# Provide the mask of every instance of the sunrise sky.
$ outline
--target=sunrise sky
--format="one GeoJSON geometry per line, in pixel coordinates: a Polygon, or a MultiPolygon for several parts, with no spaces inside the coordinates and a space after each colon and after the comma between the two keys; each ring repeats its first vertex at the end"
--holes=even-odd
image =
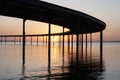
{"type": "MultiPolygon", "coordinates": [[[[43,0],[47,2],[48,2],[62,6],[73,9],[75,9],[75,10],[83,12],[95,17],[105,22],[106,24],[107,25],[105,30],[104,31],[104,40],[107,41],[120,41],[119,31],[120,29],[120,0],[43,0]]],[[[0,16],[0,35],[7,34],[22,34],[22,19],[8,17],[2,16],[0,16]]],[[[26,23],[26,34],[35,34],[48,33],[48,24],[45,23],[32,21],[28,20],[26,23]]],[[[52,32],[60,32],[62,31],[62,27],[54,25],[52,25],[52,32]]],[[[95,33],[94,36],[94,37],[96,41],[98,36],[95,33]]]]}

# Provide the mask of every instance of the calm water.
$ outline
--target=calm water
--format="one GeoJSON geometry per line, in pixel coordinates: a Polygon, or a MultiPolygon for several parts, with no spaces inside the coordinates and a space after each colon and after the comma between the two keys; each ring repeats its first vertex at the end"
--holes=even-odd
{"type": "Polygon", "coordinates": [[[77,60],[76,57],[76,50],[75,45],[74,43],[73,49],[68,49],[67,44],[67,42],[65,46],[64,57],[62,51],[62,47],[57,44],[52,45],[51,48],[51,64],[48,64],[48,50],[46,45],[39,44],[38,47],[34,42],[32,46],[29,44],[26,45],[25,55],[26,54],[25,64],[22,64],[22,46],[18,44],[7,43],[6,46],[3,42],[3,44],[0,44],[0,80],[120,80],[120,43],[106,43],[108,42],[104,43],[103,60],[102,64],[101,62],[99,52],[99,43],[93,43],[92,48],[91,50],[90,45],[88,42],[87,53],[84,45],[83,55],[80,47],[79,52],[79,54],[77,60]]]}

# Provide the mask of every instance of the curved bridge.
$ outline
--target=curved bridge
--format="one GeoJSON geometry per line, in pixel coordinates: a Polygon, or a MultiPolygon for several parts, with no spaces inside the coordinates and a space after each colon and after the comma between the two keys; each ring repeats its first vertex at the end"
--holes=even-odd
{"type": "MultiPolygon", "coordinates": [[[[63,54],[64,52],[64,34],[67,34],[64,32],[64,28],[68,28],[70,31],[68,35],[71,34],[76,34],[76,54],[78,54],[79,44],[78,46],[79,40],[79,34],[85,34],[90,33],[90,34],[96,32],[100,32],[100,51],[101,61],[102,59],[102,44],[103,40],[102,35],[103,35],[102,31],[105,29],[106,25],[104,22],[96,18],[82,12],[81,12],[74,10],[63,7],[49,3],[38,0],[0,0],[0,15],[14,17],[23,19],[23,36],[22,34],[23,40],[23,63],[25,63],[25,30],[25,21],[28,20],[33,20],[47,23],[49,24],[49,28],[47,36],[48,36],[48,60],[50,65],[50,48],[51,38],[50,40],[51,32],[51,24],[53,24],[58,25],[63,27],[63,33],[60,33],[60,35],[63,35],[63,54]]],[[[82,36],[82,45],[83,43],[83,35],[82,36]]],[[[87,41],[87,35],[86,37],[86,43],[87,41]]]]}

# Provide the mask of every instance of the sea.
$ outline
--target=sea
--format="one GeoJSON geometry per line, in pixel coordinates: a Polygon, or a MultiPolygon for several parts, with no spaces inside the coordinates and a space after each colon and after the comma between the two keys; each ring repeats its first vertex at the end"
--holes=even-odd
{"type": "Polygon", "coordinates": [[[25,50],[25,63],[23,63],[23,51],[22,44],[18,43],[20,42],[12,43],[14,42],[9,42],[5,43],[4,42],[0,43],[0,80],[120,80],[120,42],[103,42],[103,51],[104,52],[100,53],[100,43],[98,42],[93,42],[92,45],[88,42],[86,47],[86,43],[84,41],[83,46],[82,48],[80,43],[79,45],[79,49],[77,53],[76,47],[76,43],[74,42],[72,47],[70,43],[69,47],[66,41],[65,45],[63,49],[62,42],[61,44],[57,43],[59,42],[51,43],[50,52],[50,56],[48,56],[49,52],[48,51],[48,44],[39,42],[38,44],[35,42],[32,43],[32,44],[29,42],[26,43],[25,50]],[[101,55],[102,53],[102,57],[101,55]]]}

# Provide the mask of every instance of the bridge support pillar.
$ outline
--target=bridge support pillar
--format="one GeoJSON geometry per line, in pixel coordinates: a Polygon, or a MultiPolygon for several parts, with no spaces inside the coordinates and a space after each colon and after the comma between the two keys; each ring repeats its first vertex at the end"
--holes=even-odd
{"type": "Polygon", "coordinates": [[[38,44],[38,35],[37,37],[37,46],[38,44]]]}
{"type": "Polygon", "coordinates": [[[88,57],[87,52],[87,32],[86,35],[86,64],[87,62],[87,55],[88,57]]]}
{"type": "Polygon", "coordinates": [[[76,34],[76,62],[78,65],[79,57],[79,50],[78,52],[79,48],[79,34],[76,34]]]}
{"type": "MultiPolygon", "coordinates": [[[[54,40],[53,41],[53,47],[54,45],[54,40]]],[[[53,38],[54,39],[54,35],[53,38]]]]}
{"type": "Polygon", "coordinates": [[[63,53],[63,57],[64,55],[64,30],[65,28],[63,26],[63,49],[62,47],[63,53]]]}
{"type": "Polygon", "coordinates": [[[102,70],[102,64],[103,60],[102,62],[103,58],[103,31],[101,31],[100,34],[100,65],[102,70]]]}
{"type": "Polygon", "coordinates": [[[16,42],[16,37],[14,35],[14,46],[16,42]]]}
{"type": "Polygon", "coordinates": [[[60,48],[61,44],[61,35],[59,35],[59,44],[58,42],[60,48]]]}
{"type": "Polygon", "coordinates": [[[44,44],[44,35],[43,37],[43,46],[44,44]]]}
{"type": "Polygon", "coordinates": [[[51,57],[51,24],[49,22],[48,34],[48,66],[50,69],[51,57]]]}
{"type": "Polygon", "coordinates": [[[2,35],[1,37],[1,45],[2,43],[2,35]]]}
{"type": "Polygon", "coordinates": [[[5,35],[5,37],[5,45],[7,42],[6,43],[7,38],[5,35]]]}
{"type": "Polygon", "coordinates": [[[22,54],[23,61],[23,65],[25,62],[25,23],[26,19],[23,19],[23,56],[22,54]]]}
{"type": "Polygon", "coordinates": [[[21,44],[21,37],[19,37],[19,44],[21,44]]]}
{"type": "Polygon", "coordinates": [[[92,67],[92,33],[90,33],[90,61],[92,67]]]}
{"type": "Polygon", "coordinates": [[[32,35],[31,37],[31,46],[32,44],[32,35]]]}
{"type": "Polygon", "coordinates": [[[68,35],[68,53],[70,53],[70,35],[68,35]]]}
{"type": "Polygon", "coordinates": [[[47,35],[46,37],[46,46],[47,44],[47,35]]]}
{"type": "Polygon", "coordinates": [[[84,58],[83,49],[83,34],[81,34],[81,61],[83,65],[83,56],[84,58]]]}
{"type": "Polygon", "coordinates": [[[71,51],[73,54],[73,33],[71,36],[71,51]]]}

